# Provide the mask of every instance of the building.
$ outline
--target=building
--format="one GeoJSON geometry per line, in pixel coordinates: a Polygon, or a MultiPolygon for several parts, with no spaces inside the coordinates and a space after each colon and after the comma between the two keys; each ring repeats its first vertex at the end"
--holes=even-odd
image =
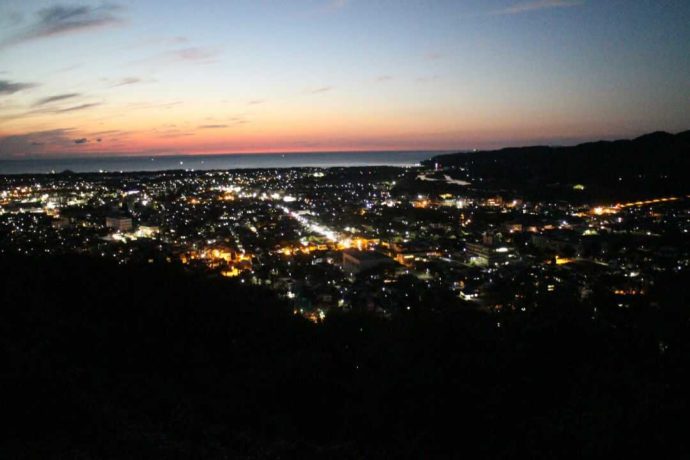
{"type": "Polygon", "coordinates": [[[131,217],[123,216],[111,216],[106,218],[106,227],[114,229],[118,231],[125,232],[132,230],[133,226],[132,219],[131,217]]]}
{"type": "Polygon", "coordinates": [[[382,265],[392,264],[393,262],[390,258],[380,253],[369,251],[362,251],[354,249],[343,250],[343,260],[342,262],[343,270],[348,273],[353,274],[359,273],[382,265]]]}
{"type": "Polygon", "coordinates": [[[534,246],[542,250],[547,250],[566,255],[570,253],[573,255],[581,254],[583,249],[581,233],[570,230],[553,230],[551,231],[532,235],[531,241],[534,246]]]}
{"type": "Polygon", "coordinates": [[[505,264],[514,254],[512,248],[501,245],[502,237],[500,233],[494,233],[488,232],[482,235],[482,242],[466,242],[466,249],[470,263],[480,266],[492,266],[505,264]]]}
{"type": "Polygon", "coordinates": [[[428,243],[422,241],[406,242],[391,242],[393,241],[387,243],[387,247],[389,248],[388,255],[400,264],[410,268],[416,261],[427,261],[431,257],[440,255],[437,248],[428,243]]]}

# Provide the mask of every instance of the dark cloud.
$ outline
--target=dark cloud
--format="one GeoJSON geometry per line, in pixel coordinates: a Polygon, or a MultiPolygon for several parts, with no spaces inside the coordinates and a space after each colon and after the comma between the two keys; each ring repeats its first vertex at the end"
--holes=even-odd
{"type": "Polygon", "coordinates": [[[11,135],[0,139],[0,157],[13,157],[40,153],[51,147],[68,147],[74,145],[71,135],[75,128],[62,128],[59,129],[31,132],[23,134],[11,135]]]}
{"type": "Polygon", "coordinates": [[[23,90],[32,88],[38,86],[33,83],[27,83],[13,82],[5,80],[0,80],[0,95],[5,94],[12,94],[23,90]]]}
{"type": "Polygon", "coordinates": [[[66,94],[63,94],[44,98],[37,101],[33,104],[34,107],[68,99],[75,98],[81,95],[78,93],[70,93],[66,94]]]}
{"type": "Polygon", "coordinates": [[[36,14],[36,21],[17,34],[4,41],[1,45],[11,45],[30,40],[60,35],[83,30],[108,26],[122,22],[121,18],[117,16],[117,12],[121,10],[121,6],[104,4],[96,7],[81,5],[55,5],[39,10],[36,14]]]}
{"type": "Polygon", "coordinates": [[[84,144],[88,143],[88,139],[86,138],[80,138],[78,139],[74,139],[74,143],[77,144],[84,144]]]}
{"type": "Polygon", "coordinates": [[[219,129],[226,128],[229,126],[225,124],[210,124],[208,125],[201,125],[197,128],[202,129],[219,129]]]}

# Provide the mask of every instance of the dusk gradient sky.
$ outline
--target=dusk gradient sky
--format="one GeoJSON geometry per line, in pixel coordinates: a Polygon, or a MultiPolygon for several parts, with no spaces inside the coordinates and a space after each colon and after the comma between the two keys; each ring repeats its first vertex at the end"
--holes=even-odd
{"type": "Polygon", "coordinates": [[[690,129],[690,0],[674,0],[150,0],[76,1],[0,0],[0,158],[62,157],[87,155],[380,150],[453,150],[533,144],[570,144],[588,140],[630,137],[656,130],[675,132],[690,129]]]}

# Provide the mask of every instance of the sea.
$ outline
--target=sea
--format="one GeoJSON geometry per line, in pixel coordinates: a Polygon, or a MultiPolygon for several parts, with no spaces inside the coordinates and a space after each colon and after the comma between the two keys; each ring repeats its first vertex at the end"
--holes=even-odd
{"type": "Polygon", "coordinates": [[[431,158],[436,155],[449,152],[439,151],[378,151],[374,152],[328,152],[298,153],[184,155],[99,157],[52,159],[22,159],[0,160],[0,175],[21,174],[47,174],[68,171],[77,172],[123,172],[177,170],[218,170],[272,168],[312,167],[385,166],[407,167],[419,165],[421,161],[431,158]]]}

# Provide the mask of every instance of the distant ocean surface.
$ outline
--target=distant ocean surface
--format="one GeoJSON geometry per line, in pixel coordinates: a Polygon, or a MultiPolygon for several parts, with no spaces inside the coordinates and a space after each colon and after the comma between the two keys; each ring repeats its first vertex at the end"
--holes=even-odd
{"type": "Polygon", "coordinates": [[[0,174],[58,173],[67,170],[75,172],[121,172],[172,170],[216,170],[266,168],[360,166],[413,166],[436,155],[447,152],[431,151],[399,152],[393,151],[379,152],[333,152],[269,154],[232,154],[119,157],[101,157],[62,159],[36,159],[0,160],[0,174]]]}

